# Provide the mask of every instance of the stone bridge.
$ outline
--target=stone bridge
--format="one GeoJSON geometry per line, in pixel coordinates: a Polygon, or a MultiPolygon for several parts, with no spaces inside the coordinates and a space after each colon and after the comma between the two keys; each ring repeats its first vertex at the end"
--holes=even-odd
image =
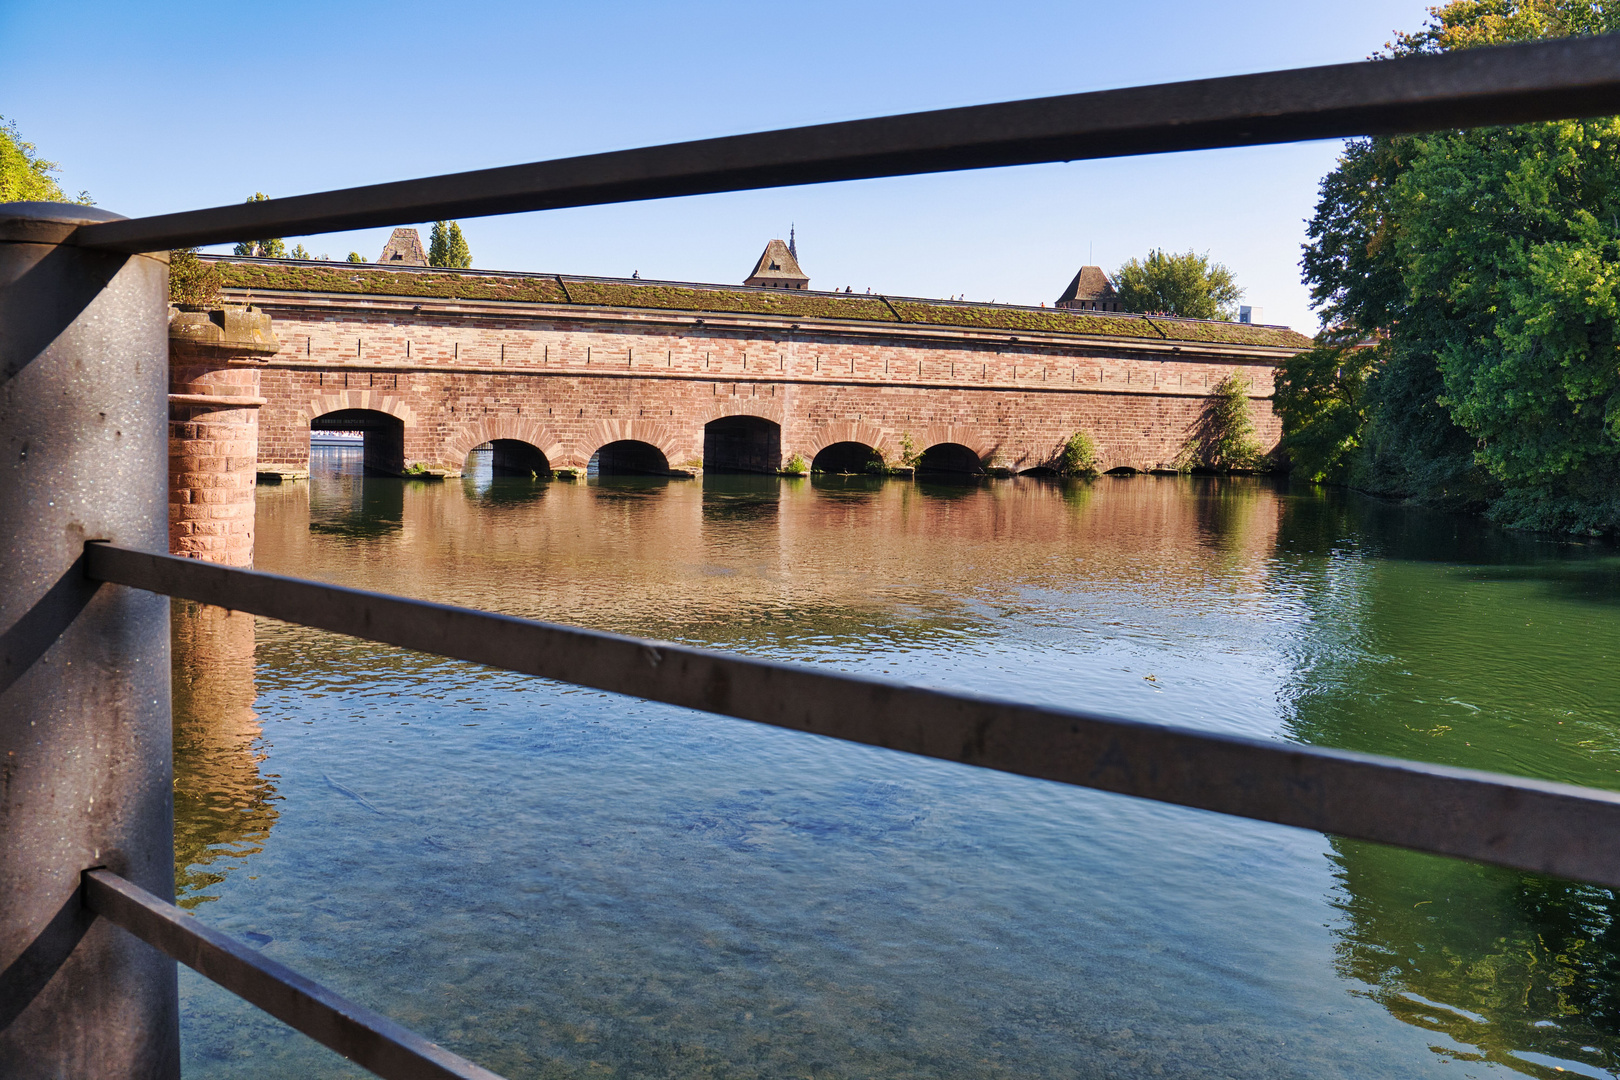
{"type": "Polygon", "coordinates": [[[457,475],[476,447],[492,445],[497,470],[523,472],[596,467],[609,472],[776,471],[793,456],[832,471],[859,471],[876,455],[893,464],[909,447],[927,469],[1026,472],[1049,468],[1073,431],[1093,438],[1104,470],[1169,468],[1204,410],[1209,389],[1233,371],[1248,379],[1261,440],[1274,445],[1280,429],[1269,403],[1275,366],[1309,341],[1283,328],[878,297],[532,275],[370,269],[346,264],[221,260],[228,301],[249,303],[271,316],[280,352],[244,362],[259,370],[259,472],[295,475],[308,467],[310,430],[363,430],[368,468],[393,474],[416,467],[457,475]]]}

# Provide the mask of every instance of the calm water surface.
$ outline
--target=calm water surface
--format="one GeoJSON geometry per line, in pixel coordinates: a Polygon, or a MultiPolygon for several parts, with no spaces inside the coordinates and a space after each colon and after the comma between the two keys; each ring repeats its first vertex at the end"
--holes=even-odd
{"type": "MultiPolygon", "coordinates": [[[[176,604],[178,882],[184,904],[272,956],[510,1077],[1438,1077],[1620,1075],[1620,939],[1611,892],[821,740],[176,604]]],[[[559,621],[1108,713],[1620,788],[1620,561],[1611,549],[1504,536],[1477,523],[1252,481],[1133,477],[1066,485],[1023,479],[970,485],[729,477],[567,484],[471,478],[440,484],[360,478],[354,450],[320,454],[310,483],[259,489],[260,568],[559,621]]],[[[348,1077],[364,1073],[189,973],[181,975],[187,1077],[348,1077]]]]}

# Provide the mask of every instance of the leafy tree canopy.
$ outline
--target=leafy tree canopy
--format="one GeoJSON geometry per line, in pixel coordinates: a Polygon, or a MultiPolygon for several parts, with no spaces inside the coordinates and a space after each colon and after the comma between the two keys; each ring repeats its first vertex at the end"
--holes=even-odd
{"type": "Polygon", "coordinates": [[[434,267],[457,268],[471,268],[470,250],[457,221],[437,221],[433,224],[430,236],[429,264],[434,267]]]}
{"type": "Polygon", "coordinates": [[[1189,318],[1231,320],[1236,314],[1236,303],[1244,294],[1228,268],[1192,251],[1177,255],[1154,248],[1144,260],[1131,259],[1114,273],[1113,281],[1126,311],[1160,313],[1189,318]]]}
{"type": "Polygon", "coordinates": [[[352,250],[347,257],[347,262],[354,263],[363,263],[368,261],[359,253],[352,250]]]}
{"type": "Polygon", "coordinates": [[[0,116],[0,202],[30,201],[74,203],[91,206],[93,202],[87,192],[81,191],[76,198],[65,194],[52,174],[58,171],[57,163],[39,158],[35,145],[23,139],[14,121],[6,122],[0,116]]]}
{"type": "MultiPolygon", "coordinates": [[[[1276,400],[1285,428],[1284,447],[1305,473],[1443,503],[1479,505],[1510,525],[1591,532],[1620,528],[1620,369],[1615,363],[1620,323],[1620,123],[1611,118],[1355,140],[1324,181],[1301,264],[1315,304],[1336,333],[1283,369],[1276,400]],[[1378,348],[1349,355],[1345,341],[1376,335],[1378,348]]],[[[1620,30],[1620,13],[1595,0],[1457,0],[1433,10],[1422,31],[1398,35],[1387,56],[1425,54],[1546,37],[1620,30]]]]}
{"type": "MultiPolygon", "coordinates": [[[[239,242],[233,249],[235,255],[244,257],[287,258],[288,254],[284,241],[280,237],[239,242]]],[[[268,201],[268,196],[259,191],[244,201],[248,203],[268,201]]]]}

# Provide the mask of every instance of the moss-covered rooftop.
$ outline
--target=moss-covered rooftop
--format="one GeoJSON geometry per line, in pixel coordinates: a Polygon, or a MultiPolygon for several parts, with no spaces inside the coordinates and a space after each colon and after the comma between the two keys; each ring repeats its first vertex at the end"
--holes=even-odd
{"type": "Polygon", "coordinates": [[[475,301],[501,301],[679,311],[768,315],[781,317],[949,327],[1305,349],[1310,339],[1287,328],[1220,322],[892,297],[542,274],[383,268],[368,264],[261,259],[214,258],[225,289],[259,292],[288,291],[388,297],[431,297],[475,301]]]}

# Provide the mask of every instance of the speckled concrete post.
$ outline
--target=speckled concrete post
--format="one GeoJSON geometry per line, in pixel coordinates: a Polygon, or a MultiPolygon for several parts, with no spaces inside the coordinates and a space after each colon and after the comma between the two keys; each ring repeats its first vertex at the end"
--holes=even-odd
{"type": "Polygon", "coordinates": [[[0,1079],[175,1080],[180,1074],[175,962],[112,923],[91,917],[79,899],[82,870],[104,865],[158,896],[173,896],[169,606],[166,596],[87,580],[82,571],[84,544],[93,538],[158,552],[164,549],[167,256],[91,252],[70,244],[77,225],[117,217],[93,207],[44,203],[0,204],[0,1079]]]}
{"type": "Polygon", "coordinates": [[[169,548],[173,554],[238,566],[252,566],[259,407],[264,404],[256,362],[279,351],[268,316],[245,307],[228,307],[216,310],[172,310],[170,315],[169,418],[169,548]]]}

